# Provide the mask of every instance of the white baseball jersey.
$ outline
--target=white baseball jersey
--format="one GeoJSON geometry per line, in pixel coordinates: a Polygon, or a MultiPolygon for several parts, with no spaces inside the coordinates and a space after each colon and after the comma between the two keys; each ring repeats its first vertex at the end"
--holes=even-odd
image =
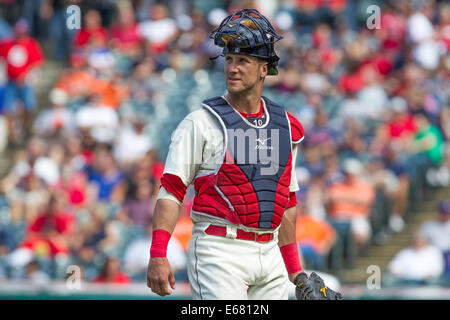
{"type": "MultiPolygon", "coordinates": [[[[188,275],[193,299],[288,299],[288,275],[278,245],[278,227],[272,230],[248,228],[241,225],[237,226],[224,219],[197,212],[191,211],[191,219],[195,222],[188,251],[188,275]],[[261,242],[236,239],[236,228],[260,233],[271,233],[275,236],[271,241],[261,242]],[[207,234],[205,230],[212,224],[226,226],[226,237],[207,234]]],[[[178,176],[185,186],[189,186],[197,178],[217,172],[223,163],[224,137],[224,132],[220,123],[208,110],[202,108],[188,114],[180,123],[171,136],[171,143],[165,165],[164,174],[172,174],[178,176]]],[[[295,171],[295,162],[297,151],[297,144],[302,138],[291,145],[292,163],[292,169],[289,190],[293,193],[299,189],[295,171]]],[[[181,205],[181,203],[174,194],[161,187],[157,199],[170,199],[181,205]]],[[[241,115],[244,120],[255,125],[266,120],[247,119],[241,115]]],[[[268,111],[262,98],[263,117],[268,118],[268,111]]]]}

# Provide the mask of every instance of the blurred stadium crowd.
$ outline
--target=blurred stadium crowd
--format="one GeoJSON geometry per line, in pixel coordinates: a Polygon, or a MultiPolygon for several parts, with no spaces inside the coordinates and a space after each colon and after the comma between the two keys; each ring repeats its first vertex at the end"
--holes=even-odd
{"type": "MultiPolygon", "coordinates": [[[[2,117],[9,146],[15,150],[13,167],[1,181],[0,214],[0,279],[29,279],[42,282],[65,278],[67,265],[79,265],[86,281],[125,283],[145,280],[150,244],[152,213],[171,133],[186,114],[198,108],[203,99],[224,93],[223,59],[210,59],[220,54],[207,35],[228,13],[244,7],[256,8],[269,17],[283,37],[276,48],[280,57],[279,76],[266,78],[265,95],[283,105],[303,123],[306,136],[296,163],[299,183],[297,237],[306,268],[334,272],[351,266],[356,256],[363,255],[369,244],[382,245],[391,234],[402,231],[412,208],[427,195],[427,189],[448,187],[450,180],[450,5],[444,1],[265,0],[261,1],[162,1],[1,0],[0,55],[5,69],[0,91],[2,117]],[[40,79],[39,66],[50,60],[62,62],[64,69],[49,93],[50,105],[39,105],[34,89],[40,79]],[[81,30],[68,30],[66,23],[66,7],[72,3],[81,7],[81,30]],[[370,29],[366,23],[370,3],[381,7],[380,28],[370,29]],[[20,116],[25,129],[14,124],[20,116]]],[[[419,280],[450,273],[450,209],[447,202],[439,206],[443,218],[415,238],[421,244],[433,247],[438,254],[423,255],[434,270],[403,275],[401,262],[392,263],[390,270],[395,277],[419,280]]],[[[181,217],[169,247],[169,257],[178,279],[186,279],[185,263],[191,225],[189,211],[193,195],[192,190],[186,196],[181,217]]]]}

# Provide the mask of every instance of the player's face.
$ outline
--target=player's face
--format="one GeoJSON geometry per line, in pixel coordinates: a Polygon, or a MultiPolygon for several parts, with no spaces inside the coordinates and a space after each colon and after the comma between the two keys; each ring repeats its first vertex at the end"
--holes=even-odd
{"type": "Polygon", "coordinates": [[[267,73],[267,64],[261,61],[256,57],[239,54],[227,54],[225,57],[225,75],[228,92],[233,93],[242,93],[246,91],[249,91],[257,86],[267,73]]]}

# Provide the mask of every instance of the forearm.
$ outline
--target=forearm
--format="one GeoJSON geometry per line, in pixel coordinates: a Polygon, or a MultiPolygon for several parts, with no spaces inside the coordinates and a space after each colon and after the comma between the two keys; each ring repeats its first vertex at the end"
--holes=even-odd
{"type": "Polygon", "coordinates": [[[178,220],[179,216],[179,211],[180,207],[177,203],[171,200],[167,199],[158,199],[155,208],[153,218],[153,230],[164,230],[172,234],[178,220]]]}
{"type": "Polygon", "coordinates": [[[278,242],[279,247],[295,242],[296,242],[296,220],[297,216],[296,212],[296,208],[294,205],[293,207],[287,208],[284,213],[282,222],[280,226],[279,233],[279,244],[278,242]]]}
{"type": "Polygon", "coordinates": [[[152,242],[150,252],[150,259],[147,274],[147,286],[151,288],[154,293],[164,296],[172,293],[167,284],[169,283],[171,288],[175,290],[175,278],[171,267],[167,258],[167,249],[169,240],[177,222],[179,214],[179,206],[177,202],[167,199],[158,199],[155,208],[153,219],[153,227],[152,242]]]}
{"type": "Polygon", "coordinates": [[[294,282],[294,280],[298,274],[302,272],[296,240],[296,207],[294,206],[285,210],[282,222],[280,226],[279,233],[279,240],[278,244],[280,248],[280,251],[286,267],[290,281],[294,282]]]}
{"type": "Polygon", "coordinates": [[[153,223],[152,242],[150,252],[150,258],[166,258],[168,245],[173,231],[177,222],[179,214],[179,205],[175,202],[171,200],[165,199],[158,199],[155,208],[153,219],[153,223]]]}

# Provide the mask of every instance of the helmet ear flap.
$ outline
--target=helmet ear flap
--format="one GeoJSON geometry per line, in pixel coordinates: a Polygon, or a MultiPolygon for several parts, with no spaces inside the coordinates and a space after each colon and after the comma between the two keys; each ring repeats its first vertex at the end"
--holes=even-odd
{"type": "Polygon", "coordinates": [[[225,47],[226,45],[226,44],[222,37],[218,37],[214,39],[215,46],[216,45],[220,47],[225,47]]]}
{"type": "MultiPolygon", "coordinates": [[[[277,67],[278,63],[276,62],[269,62],[268,69],[268,75],[278,75],[278,71],[277,67]]],[[[279,59],[278,56],[274,56],[278,59],[276,61],[280,60],[279,59]]]]}

